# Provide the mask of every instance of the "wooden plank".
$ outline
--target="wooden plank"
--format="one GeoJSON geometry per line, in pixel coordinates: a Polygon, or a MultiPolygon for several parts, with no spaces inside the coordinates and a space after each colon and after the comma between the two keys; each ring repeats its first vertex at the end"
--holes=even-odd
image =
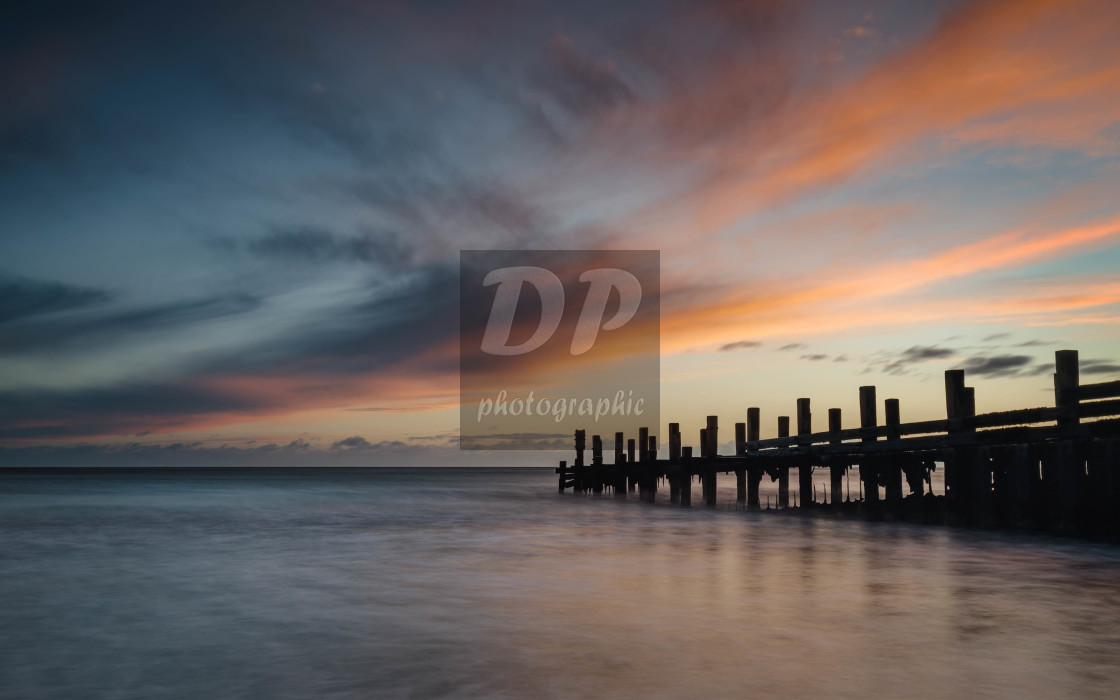
{"type": "MultiPolygon", "coordinates": [[[[1109,398],[1120,398],[1120,380],[1092,384],[1088,384],[1070,388],[1065,390],[1069,392],[1075,400],[1082,401],[1109,398]]],[[[1058,400],[1070,400],[1060,395],[1058,400]]]]}
{"type": "Polygon", "coordinates": [[[1083,418],[1098,417],[1107,417],[1120,415],[1120,399],[1116,399],[1080,404],[1077,407],[1077,415],[1083,418]]]}

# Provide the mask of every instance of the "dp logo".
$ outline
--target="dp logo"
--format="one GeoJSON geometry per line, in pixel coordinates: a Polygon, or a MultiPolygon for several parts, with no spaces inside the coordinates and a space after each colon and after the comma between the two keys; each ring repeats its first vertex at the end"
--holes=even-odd
{"type": "MultiPolygon", "coordinates": [[[[483,279],[483,286],[497,285],[493,305],[481,342],[481,351],[490,355],[513,356],[529,353],[543,346],[557,331],[564,317],[566,294],[564,284],[558,276],[546,268],[529,266],[517,266],[491,270],[483,279]],[[510,345],[509,341],[521,292],[527,288],[534,290],[539,297],[541,310],[539,323],[531,335],[520,344],[510,345]]],[[[642,287],[638,278],[623,268],[596,268],[579,273],[578,281],[589,285],[571,338],[570,355],[577,356],[586,353],[594,344],[600,328],[610,331],[620,328],[633,319],[641,303],[642,287]],[[614,315],[604,323],[603,319],[612,290],[617,293],[618,303],[614,315]]]]}
{"type": "Polygon", "coordinates": [[[460,324],[461,446],[465,449],[568,449],[573,430],[581,428],[606,435],[619,431],[634,433],[640,425],[629,407],[641,407],[641,426],[657,425],[659,365],[659,253],[655,251],[462,251],[460,257],[460,324]]]}

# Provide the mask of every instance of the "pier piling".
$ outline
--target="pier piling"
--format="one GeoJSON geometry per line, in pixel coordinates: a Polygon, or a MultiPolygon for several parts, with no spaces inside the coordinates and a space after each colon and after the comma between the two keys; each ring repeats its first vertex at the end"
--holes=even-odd
{"type": "Polygon", "coordinates": [[[699,476],[704,506],[717,506],[717,475],[735,473],[737,508],[760,509],[760,481],[765,474],[778,483],[778,498],[767,502],[782,511],[835,513],[847,516],[955,525],[994,526],[1120,539],[1120,380],[1080,385],[1077,351],[1061,350],[1055,354],[1054,406],[977,414],[975,389],[965,385],[965,371],[956,368],[945,372],[945,419],[902,423],[898,398],[883,401],[884,423],[878,424],[875,386],[859,387],[859,428],[843,429],[840,408],[829,409],[827,432],[813,433],[809,398],[797,399],[796,436],[790,437],[790,417],[778,416],[778,437],[761,440],[759,407],[748,407],[745,423],[734,423],[733,454],[719,454],[718,416],[709,415],[700,431],[698,447],[682,445],[679,423],[669,423],[668,459],[658,459],[656,438],[643,426],[636,440],[615,432],[614,464],[603,464],[601,436],[593,435],[591,465],[585,462],[586,432],[574,431],[575,463],[559,462],[557,491],[600,494],[609,487],[620,499],[637,484],[644,502],[654,502],[659,481],[668,480],[671,503],[690,508],[692,479],[699,476]],[[812,468],[828,467],[830,489],[818,491],[812,480],[812,468]],[[928,488],[937,465],[944,464],[945,491],[928,488]],[[845,475],[859,464],[858,499],[845,475]],[[789,493],[789,468],[798,468],[798,491],[789,493]],[[800,507],[791,509],[791,495],[800,507]],[[863,502],[852,508],[853,498],[863,502]]]}

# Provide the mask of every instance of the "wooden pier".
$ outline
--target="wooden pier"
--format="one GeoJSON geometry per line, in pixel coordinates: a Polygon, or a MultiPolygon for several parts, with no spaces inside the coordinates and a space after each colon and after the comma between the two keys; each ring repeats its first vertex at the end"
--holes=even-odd
{"type": "Polygon", "coordinates": [[[683,444],[678,422],[668,425],[668,459],[657,459],[657,438],[641,427],[637,441],[615,432],[613,465],[604,463],[602,437],[593,434],[590,463],[585,462],[586,431],[575,431],[575,463],[559,462],[559,490],[627,497],[636,488],[640,501],[654,503],[659,486],[668,483],[670,503],[691,508],[693,481],[699,478],[702,504],[717,506],[717,475],[735,474],[737,507],[760,510],[760,483],[765,475],[778,483],[776,509],[887,520],[1024,529],[1120,540],[1120,381],[1080,385],[1077,350],[1056,352],[1053,406],[976,415],[974,388],[965,386],[964,370],[945,371],[946,419],[901,423],[899,399],[885,399],[880,424],[875,386],[859,387],[859,428],[842,429],[840,408],[828,409],[828,431],[813,432],[809,398],[796,400],[796,434],[790,435],[790,416],[778,416],[778,438],[760,440],[760,409],[747,408],[745,422],[734,423],[734,454],[718,455],[719,417],[708,415],[695,449],[683,444]],[[859,498],[844,497],[843,482],[851,468],[858,468],[859,498]],[[940,463],[944,470],[944,494],[931,493],[931,473],[940,463]],[[829,488],[814,492],[813,470],[828,469],[829,488]],[[789,470],[796,469],[798,489],[791,504],[789,470]]]}

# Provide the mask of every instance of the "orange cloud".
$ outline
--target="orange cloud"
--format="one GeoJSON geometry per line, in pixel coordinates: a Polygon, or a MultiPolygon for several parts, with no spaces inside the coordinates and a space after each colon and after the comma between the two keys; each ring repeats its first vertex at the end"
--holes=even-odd
{"type": "Polygon", "coordinates": [[[878,308],[916,290],[969,275],[1021,265],[1075,252],[1120,237],[1120,216],[1101,222],[1032,236],[1021,232],[1000,233],[976,242],[950,248],[932,256],[837,269],[824,273],[815,270],[812,281],[791,282],[787,291],[768,292],[756,290],[756,297],[727,297],[711,302],[690,303],[684,298],[680,306],[667,311],[663,324],[663,348],[678,349],[731,340],[744,334],[756,337],[803,332],[810,327],[814,333],[834,332],[846,328],[893,324],[906,325],[937,319],[967,320],[1045,311],[1068,311],[1120,301],[1118,284],[1111,279],[1088,289],[1082,282],[1075,292],[1070,284],[1059,293],[1044,297],[1019,297],[1001,303],[997,309],[981,300],[962,300],[951,294],[942,294],[938,300],[916,302],[909,298],[907,309],[878,308]]]}
{"type": "Polygon", "coordinates": [[[663,131],[668,145],[662,155],[671,167],[687,162],[705,169],[708,175],[676,197],[664,199],[638,217],[643,235],[652,227],[661,229],[666,249],[682,247],[681,229],[707,237],[765,207],[844,181],[876,164],[891,167],[966,145],[1038,145],[1075,149],[1094,155],[1115,151],[1120,138],[1107,132],[1120,110],[1120,42],[1116,42],[1113,29],[1120,24],[1120,5],[1108,1],[1002,0],[970,4],[944,20],[926,40],[885,60],[861,76],[837,86],[825,84],[797,95],[773,86],[759,74],[768,72],[792,83],[794,72],[789,60],[768,56],[767,64],[737,63],[712,71],[703,86],[678,93],[662,104],[644,107],[663,131]],[[761,107],[750,102],[751,90],[761,107]]]}

